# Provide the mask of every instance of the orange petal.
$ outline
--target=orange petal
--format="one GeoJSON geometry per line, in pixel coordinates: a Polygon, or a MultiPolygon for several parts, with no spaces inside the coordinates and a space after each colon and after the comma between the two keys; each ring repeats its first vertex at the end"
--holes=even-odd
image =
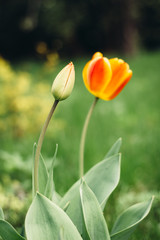
{"type": "MultiPolygon", "coordinates": [[[[93,69],[97,61],[97,57],[96,59],[90,60],[85,66],[83,70],[83,74],[82,72],[84,82],[86,87],[90,93],[91,93],[95,96],[98,97],[98,93],[93,91],[92,89],[91,91],[90,83],[89,74],[93,69]]],[[[100,59],[99,57],[98,59],[100,59]]]]}
{"type": "Polygon", "coordinates": [[[90,91],[90,88],[88,78],[88,69],[91,62],[91,59],[85,66],[83,70],[82,74],[84,82],[84,83],[87,89],[90,91]]]}
{"type": "Polygon", "coordinates": [[[132,71],[129,69],[129,65],[122,60],[117,58],[115,58],[109,60],[111,65],[112,71],[112,78],[108,85],[103,92],[103,99],[108,100],[110,100],[117,96],[122,90],[126,84],[127,84],[130,79],[132,75],[132,71]]]}
{"type": "Polygon", "coordinates": [[[97,97],[99,97],[100,92],[104,89],[110,80],[112,75],[111,68],[109,61],[107,58],[98,57],[98,56],[102,56],[97,53],[96,53],[94,59],[88,62],[85,66],[83,70],[83,77],[86,88],[94,95],[97,97]],[[97,54],[97,57],[96,55],[97,54]]]}
{"type": "Polygon", "coordinates": [[[123,83],[122,81],[122,83],[116,90],[116,92],[115,90],[111,96],[110,94],[110,99],[108,100],[111,100],[117,96],[122,90],[129,81],[131,79],[132,75],[132,71],[130,70],[129,69],[128,76],[127,75],[125,79],[123,83]]]}
{"type": "Polygon", "coordinates": [[[103,57],[104,58],[97,58],[91,61],[88,71],[88,79],[91,92],[92,91],[98,93],[104,90],[106,86],[110,80],[112,75],[111,67],[108,59],[103,57]]]}

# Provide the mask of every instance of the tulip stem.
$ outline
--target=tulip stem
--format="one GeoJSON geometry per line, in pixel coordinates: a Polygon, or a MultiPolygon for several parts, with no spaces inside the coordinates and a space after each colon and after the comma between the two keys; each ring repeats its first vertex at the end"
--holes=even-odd
{"type": "Polygon", "coordinates": [[[89,122],[93,111],[96,104],[99,98],[97,97],[95,97],[94,101],[91,106],[86,117],[83,128],[81,137],[80,146],[79,164],[79,172],[80,178],[82,178],[84,174],[84,150],[86,135],[88,127],[89,122]]]}
{"type": "Polygon", "coordinates": [[[38,173],[39,161],[42,145],[46,131],[52,116],[56,108],[59,101],[60,100],[55,100],[50,111],[46,120],[42,128],[39,138],[36,151],[35,155],[34,168],[34,192],[35,194],[38,190],[39,192],[38,179],[38,173]]]}

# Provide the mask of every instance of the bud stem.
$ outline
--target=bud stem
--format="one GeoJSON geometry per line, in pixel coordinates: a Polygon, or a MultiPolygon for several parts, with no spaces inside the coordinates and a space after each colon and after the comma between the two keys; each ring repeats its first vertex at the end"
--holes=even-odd
{"type": "Polygon", "coordinates": [[[36,151],[35,155],[34,170],[34,192],[38,191],[39,190],[38,181],[38,174],[39,160],[41,149],[45,134],[49,123],[54,112],[59,101],[60,100],[55,100],[50,111],[46,120],[42,128],[39,138],[36,151]]]}
{"type": "Polygon", "coordinates": [[[99,98],[97,97],[95,97],[94,101],[91,106],[86,117],[83,128],[81,137],[80,146],[79,164],[79,170],[80,178],[82,178],[84,174],[84,150],[86,135],[88,126],[92,113],[97,102],[99,98]]]}

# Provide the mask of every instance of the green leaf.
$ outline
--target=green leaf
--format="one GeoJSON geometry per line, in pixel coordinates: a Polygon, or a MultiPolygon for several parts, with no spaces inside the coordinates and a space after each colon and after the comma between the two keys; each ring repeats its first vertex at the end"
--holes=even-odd
{"type": "Polygon", "coordinates": [[[60,228],[59,239],[60,240],[65,240],[64,236],[64,232],[63,228],[60,228]]]}
{"type": "Polygon", "coordinates": [[[46,186],[48,179],[48,173],[45,163],[44,159],[42,155],[40,155],[39,162],[38,177],[39,192],[43,194],[45,193],[46,186]]]}
{"type": "Polygon", "coordinates": [[[48,180],[46,186],[44,195],[51,200],[53,195],[54,189],[53,174],[53,170],[56,157],[58,148],[58,146],[56,143],[56,148],[53,159],[51,165],[49,173],[48,180]]]}
{"type": "MultiPolygon", "coordinates": [[[[93,167],[85,174],[84,179],[96,196],[98,200],[99,204],[103,204],[108,198],[117,185],[119,181],[120,175],[120,154],[117,154],[100,162],[93,167]]],[[[83,233],[83,215],[81,207],[80,195],[79,192],[80,184],[80,180],[79,180],[72,186],[62,199],[60,203],[60,205],[62,208],[67,204],[65,203],[70,202],[70,204],[66,211],[66,212],[78,229],[81,234],[83,233]]]]}
{"type": "MultiPolygon", "coordinates": [[[[44,194],[46,187],[46,186],[48,179],[48,172],[46,167],[45,162],[42,155],[40,154],[39,162],[38,171],[38,180],[39,192],[43,194],[44,194]]],[[[34,193],[34,166],[35,154],[37,146],[35,142],[33,148],[33,159],[32,176],[32,190],[33,198],[35,194],[34,193]]]]}
{"type": "Polygon", "coordinates": [[[59,205],[60,202],[62,198],[56,191],[53,191],[52,200],[55,204],[59,205]]]}
{"type": "Polygon", "coordinates": [[[110,149],[106,155],[104,159],[111,156],[116,154],[119,153],[120,148],[122,143],[122,138],[119,138],[113,145],[110,149]]]}
{"type": "Polygon", "coordinates": [[[66,211],[69,206],[70,202],[69,202],[64,206],[63,211],[65,211],[66,213],[66,211]]]}
{"type": "Polygon", "coordinates": [[[80,188],[80,194],[82,207],[85,224],[88,234],[91,240],[99,240],[97,239],[104,240],[110,240],[110,238],[108,230],[107,225],[104,218],[103,213],[95,195],[92,190],[88,187],[86,183],[83,181],[80,188]]]}
{"type": "Polygon", "coordinates": [[[82,240],[82,239],[76,228],[70,219],[64,211],[51,201],[44,196],[38,193],[37,193],[28,211],[25,222],[25,226],[27,238],[27,240],[48,240],[59,239],[60,235],[61,235],[61,239],[70,240],[82,240]],[[60,234],[62,228],[63,230],[63,234],[64,235],[60,234]]]}
{"type": "Polygon", "coordinates": [[[0,220],[0,236],[1,236],[3,240],[24,240],[26,239],[21,236],[19,234],[9,223],[3,220],[0,220]]]}
{"type": "Polygon", "coordinates": [[[153,196],[149,201],[147,201],[140,203],[134,205],[130,207],[119,216],[116,221],[111,232],[111,240],[127,240],[133,232],[139,223],[147,216],[150,211],[152,204],[153,200],[153,196]]]}
{"type": "Polygon", "coordinates": [[[0,206],[0,220],[4,220],[4,214],[2,208],[0,206]]]}
{"type": "MultiPolygon", "coordinates": [[[[106,155],[104,159],[112,156],[118,153],[119,153],[120,148],[122,143],[122,138],[119,138],[113,145],[110,149],[106,155]]],[[[101,206],[102,210],[103,210],[106,204],[107,200],[107,199],[102,202],[104,203],[101,203],[101,206]]]]}
{"type": "Polygon", "coordinates": [[[37,148],[36,143],[34,143],[33,146],[32,160],[32,197],[33,199],[35,194],[34,185],[35,187],[34,180],[34,166],[35,158],[36,146],[37,148]]]}

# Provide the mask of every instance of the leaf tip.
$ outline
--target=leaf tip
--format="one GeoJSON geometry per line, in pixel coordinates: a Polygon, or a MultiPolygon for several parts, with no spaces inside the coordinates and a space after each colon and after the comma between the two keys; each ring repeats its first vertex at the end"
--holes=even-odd
{"type": "Polygon", "coordinates": [[[58,143],[56,143],[56,150],[58,150],[58,143]]]}
{"type": "Polygon", "coordinates": [[[120,137],[117,141],[121,142],[122,144],[122,137],[120,137]]]}
{"type": "Polygon", "coordinates": [[[41,196],[40,192],[36,191],[35,197],[37,197],[37,198],[41,197],[41,196]]]}
{"type": "Polygon", "coordinates": [[[152,205],[153,202],[155,198],[155,195],[152,195],[151,198],[150,204],[152,205]]]}
{"type": "Polygon", "coordinates": [[[82,191],[84,190],[81,190],[85,187],[83,186],[86,186],[86,181],[85,183],[84,177],[81,178],[80,189],[80,196],[82,196],[82,191]]]}

